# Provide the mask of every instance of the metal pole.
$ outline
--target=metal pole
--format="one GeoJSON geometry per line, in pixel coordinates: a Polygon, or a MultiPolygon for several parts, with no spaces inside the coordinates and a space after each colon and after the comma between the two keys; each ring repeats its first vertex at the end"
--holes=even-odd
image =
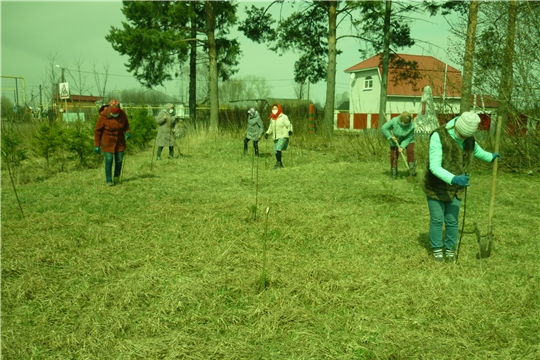
{"type": "Polygon", "coordinates": [[[18,108],[19,105],[18,100],[18,81],[19,80],[15,79],[15,104],[18,108]]]}

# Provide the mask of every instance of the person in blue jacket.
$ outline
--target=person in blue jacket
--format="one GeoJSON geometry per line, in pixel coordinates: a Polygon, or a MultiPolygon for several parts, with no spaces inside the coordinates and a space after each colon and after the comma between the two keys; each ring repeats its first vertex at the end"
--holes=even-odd
{"type": "Polygon", "coordinates": [[[454,262],[458,239],[458,219],[461,202],[465,193],[465,188],[469,186],[470,173],[473,156],[486,162],[491,162],[501,157],[499,153],[490,153],[481,148],[475,140],[474,135],[480,123],[480,117],[474,112],[464,112],[461,116],[454,118],[445,125],[436,129],[430,134],[428,163],[422,187],[427,197],[427,202],[430,215],[429,233],[431,246],[435,261],[442,262],[445,256],[448,262],[454,262]],[[446,230],[443,244],[442,232],[443,222],[446,230]]]}
{"type": "Polygon", "coordinates": [[[398,173],[398,160],[399,154],[405,149],[407,156],[407,160],[410,172],[413,176],[416,176],[414,152],[414,126],[411,114],[407,112],[404,112],[384,124],[381,129],[383,134],[389,142],[390,146],[390,156],[391,174],[393,179],[397,179],[398,173]]]}

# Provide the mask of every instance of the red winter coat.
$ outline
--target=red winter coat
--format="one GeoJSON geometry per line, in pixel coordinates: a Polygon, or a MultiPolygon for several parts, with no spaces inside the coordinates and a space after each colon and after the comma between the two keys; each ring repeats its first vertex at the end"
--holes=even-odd
{"type": "Polygon", "coordinates": [[[126,146],[125,133],[130,132],[129,122],[126,113],[121,109],[118,117],[112,117],[109,111],[109,106],[102,106],[99,111],[99,115],[94,132],[94,146],[96,147],[101,146],[102,151],[111,153],[122,152],[125,150],[126,146]]]}

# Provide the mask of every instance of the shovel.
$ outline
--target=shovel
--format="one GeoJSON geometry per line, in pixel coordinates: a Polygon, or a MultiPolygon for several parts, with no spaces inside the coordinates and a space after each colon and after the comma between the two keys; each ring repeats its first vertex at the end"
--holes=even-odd
{"type": "MultiPolygon", "coordinates": [[[[409,172],[408,181],[413,181],[414,179],[414,175],[413,175],[406,158],[404,153],[402,152],[404,151],[399,151],[400,154],[405,164],[405,165],[409,172]]],[[[397,150],[402,149],[396,139],[394,139],[394,135],[392,131],[391,133],[393,137],[393,140],[398,148],[399,149],[397,150]]]]}
{"type": "MultiPolygon", "coordinates": [[[[486,236],[480,236],[479,231],[476,231],[478,239],[479,247],[479,251],[476,258],[480,259],[490,257],[494,239],[494,236],[492,232],[492,221],[494,210],[495,197],[496,185],[496,178],[498,166],[498,159],[494,159],[491,192],[490,204],[489,208],[488,229],[486,236]]],[[[499,153],[499,146],[501,133],[502,121],[502,117],[499,116],[497,122],[497,126],[495,144],[495,152],[499,153]]]]}

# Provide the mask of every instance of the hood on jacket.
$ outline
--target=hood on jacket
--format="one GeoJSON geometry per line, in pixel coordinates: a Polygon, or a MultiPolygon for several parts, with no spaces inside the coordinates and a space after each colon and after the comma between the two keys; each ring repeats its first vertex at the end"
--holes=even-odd
{"type": "MultiPolygon", "coordinates": [[[[117,118],[113,116],[112,117],[110,110],[110,106],[108,105],[105,105],[101,106],[98,112],[100,113],[98,114],[107,118],[117,118]]],[[[120,109],[120,114],[123,110],[120,109]]]]}

